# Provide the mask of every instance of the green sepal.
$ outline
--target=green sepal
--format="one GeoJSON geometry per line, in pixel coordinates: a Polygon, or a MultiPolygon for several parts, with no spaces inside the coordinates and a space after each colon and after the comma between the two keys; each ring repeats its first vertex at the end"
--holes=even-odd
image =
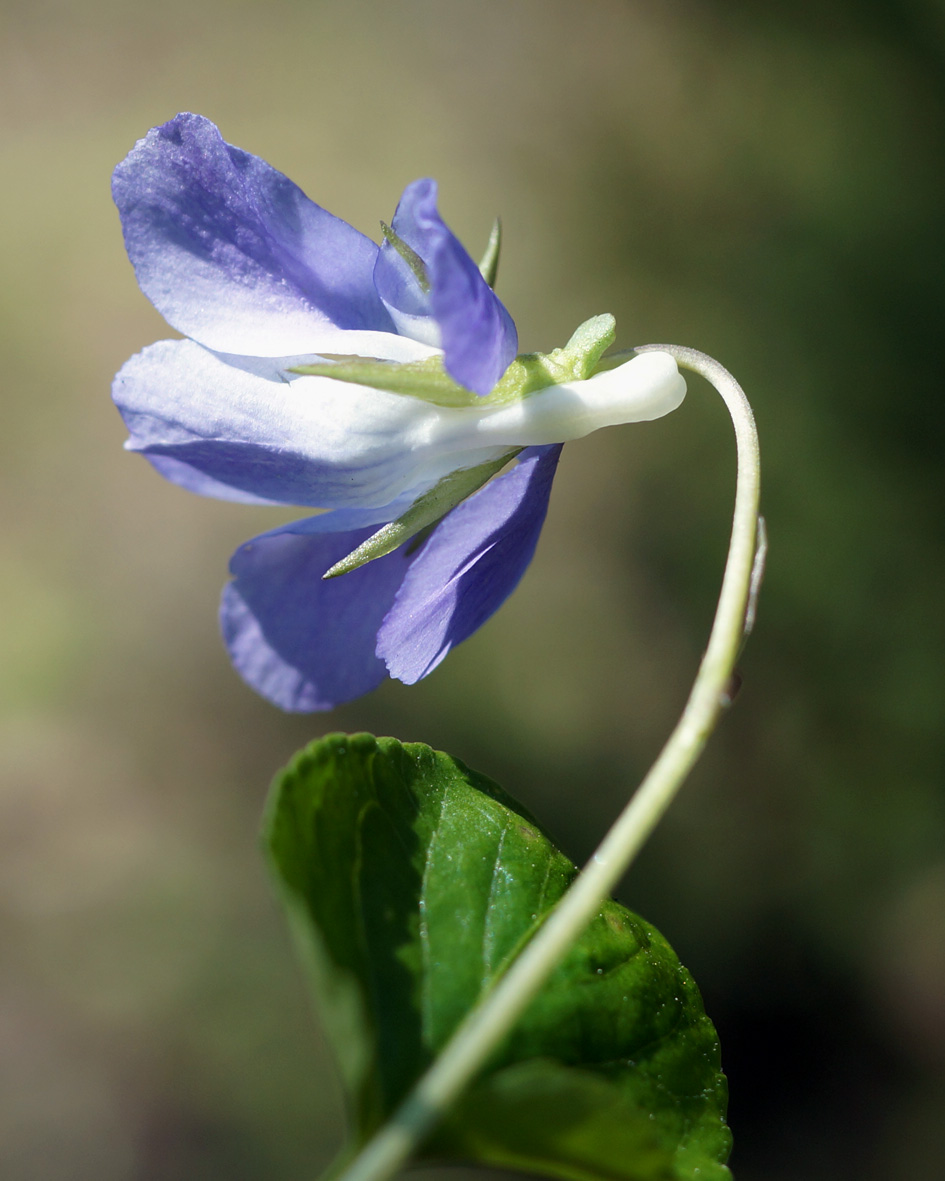
{"type": "Polygon", "coordinates": [[[439,354],[421,360],[401,363],[351,355],[324,354],[327,362],[295,366],[288,371],[297,374],[329,377],[339,381],[361,385],[397,394],[409,395],[434,404],[445,406],[460,406],[480,404],[485,400],[458,384],[446,372],[439,354]]]}
{"type": "MultiPolygon", "coordinates": [[[[353,1126],[348,1158],[384,1123],[444,1046],[467,1012],[500,978],[517,951],[542,923],[578,872],[531,815],[491,781],[430,747],[363,735],[331,735],[311,745],[277,778],[267,809],[264,837],[267,853],[341,1067],[353,1126]]],[[[617,903],[607,901],[485,1068],[422,1147],[419,1159],[489,1164],[572,1181],[731,1181],[725,1162],[730,1146],[717,1038],[690,975],[655,928],[617,903]]]]}
{"type": "Polygon", "coordinates": [[[385,525],[325,573],[322,579],[331,579],[350,572],[395,550],[424,529],[438,521],[461,502],[474,493],[503,468],[522,449],[518,448],[507,453],[495,460],[470,468],[457,470],[444,477],[431,489],[419,497],[402,516],[385,525]]]}
{"type": "Polygon", "coordinates": [[[288,371],[300,375],[322,376],[414,397],[444,407],[487,407],[512,403],[550,386],[588,378],[598,369],[604,352],[613,344],[616,335],[613,315],[605,314],[591,318],[579,327],[566,345],[547,354],[533,353],[519,355],[509,366],[489,395],[482,398],[453,380],[445,370],[442,355],[436,355],[417,361],[399,363],[357,356],[329,355],[326,362],[295,366],[288,371]]]}
{"type": "Polygon", "coordinates": [[[502,234],[501,220],[497,217],[493,224],[484,254],[479,264],[479,272],[490,288],[494,288],[496,283],[501,250],[502,234]]]}
{"type": "Polygon", "coordinates": [[[381,220],[380,225],[385,239],[401,257],[410,269],[422,291],[427,294],[430,290],[430,283],[425,263],[422,258],[388,225],[381,220]]]}

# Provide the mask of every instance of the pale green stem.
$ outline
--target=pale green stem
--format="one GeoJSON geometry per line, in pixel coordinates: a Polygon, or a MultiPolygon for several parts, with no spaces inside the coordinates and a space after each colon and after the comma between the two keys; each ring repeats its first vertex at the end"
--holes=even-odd
{"type": "Polygon", "coordinates": [[[704,376],[723,397],[734,424],[737,447],[737,481],[732,532],[723,582],[710,639],[684,712],[657,760],[593,856],[544,923],[491,991],[469,1012],[443,1050],[396,1112],[335,1181],[384,1181],[406,1163],[417,1146],[482,1067],[613,890],[671,802],[699,756],[724,707],[729,703],[731,679],[760,575],[763,553],[758,543],[759,455],[757,435],[750,405],[737,382],[716,360],[694,350],[670,345],[648,345],[635,351],[666,351],[673,355],[680,367],[704,376]]]}

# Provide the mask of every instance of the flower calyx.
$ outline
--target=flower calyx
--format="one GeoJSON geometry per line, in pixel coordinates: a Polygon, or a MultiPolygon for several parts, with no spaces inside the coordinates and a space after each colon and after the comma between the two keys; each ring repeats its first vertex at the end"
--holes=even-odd
{"type": "Polygon", "coordinates": [[[615,341],[615,321],[613,315],[605,314],[590,318],[576,330],[566,345],[549,353],[524,353],[515,358],[489,394],[481,397],[455,381],[445,370],[442,356],[438,354],[418,361],[399,363],[361,356],[326,354],[323,362],[295,366],[288,371],[294,374],[320,376],[414,397],[444,407],[489,407],[514,403],[549,387],[591,377],[601,363],[602,355],[615,341]]]}

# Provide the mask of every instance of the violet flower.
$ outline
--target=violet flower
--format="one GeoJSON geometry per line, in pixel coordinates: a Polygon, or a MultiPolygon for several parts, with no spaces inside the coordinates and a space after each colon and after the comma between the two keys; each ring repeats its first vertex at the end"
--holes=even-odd
{"type": "Polygon", "coordinates": [[[142,453],[164,477],[194,492],[247,503],[293,505],[330,510],[266,532],[236,550],[220,608],[224,640],[236,669],[253,688],[287,711],[324,710],[373,690],[388,675],[414,684],[484,622],[514,589],[535,552],[562,443],[609,424],[656,418],[679,405],[686,388],[670,356],[650,352],[610,369],[600,355],[613,338],[612,317],[587,322],[564,351],[517,358],[514,322],[478,268],[437,213],[435,182],[421,179],[406,187],[382,247],[310,201],[298,187],[262,160],[224,142],[213,123],[191,113],[151,130],[114,171],[113,192],[139,285],[170,325],[190,339],[161,341],[131,358],[116,377],[112,393],[131,434],[126,447],[142,453]],[[322,577],[338,562],[342,577],[322,577]],[[515,467],[488,479],[515,458],[515,467]]]}

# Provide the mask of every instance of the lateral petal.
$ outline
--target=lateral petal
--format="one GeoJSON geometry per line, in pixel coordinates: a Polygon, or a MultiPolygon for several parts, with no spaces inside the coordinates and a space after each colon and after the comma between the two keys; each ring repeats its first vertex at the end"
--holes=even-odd
{"type": "Polygon", "coordinates": [[[386,663],[390,675],[410,685],[429,674],[454,647],[480,627],[515,589],[533,556],[544,520],[561,445],[524,450],[516,467],[484,487],[445,517],[413,560],[378,633],[377,653],[386,663]]]}
{"type": "MultiPolygon", "coordinates": [[[[144,453],[167,478],[197,493],[248,502],[305,505],[313,507],[384,506],[405,493],[419,494],[457,466],[452,412],[411,397],[322,377],[294,377],[285,370],[304,358],[259,359],[219,356],[188,340],[158,342],[130,359],[114,379],[113,396],[130,432],[127,448],[144,453]]],[[[471,466],[502,452],[491,440],[472,440],[472,450],[462,451],[462,463],[471,466]]]]}
{"type": "Polygon", "coordinates": [[[373,271],[378,246],[358,231],[312,202],[297,186],[263,160],[225,142],[212,121],[185,112],[164,125],[152,129],[114,170],[112,192],[121,216],[126,246],[142,290],[175,329],[216,350],[262,356],[325,351],[358,351],[324,344],[327,329],[394,332],[392,323],[374,288],[373,271]]]}

